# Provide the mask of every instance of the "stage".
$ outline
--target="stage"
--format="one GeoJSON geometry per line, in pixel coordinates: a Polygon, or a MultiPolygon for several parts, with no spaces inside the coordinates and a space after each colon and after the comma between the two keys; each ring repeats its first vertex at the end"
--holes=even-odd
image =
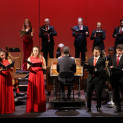
{"type": "MultiPolygon", "coordinates": [[[[123,110],[122,108],[122,112],[118,113],[114,113],[115,107],[109,107],[109,105],[104,103],[106,102],[104,101],[102,101],[102,106],[101,108],[102,112],[97,112],[96,107],[96,100],[93,94],[92,105],[92,112],[88,113],[87,111],[86,113],[86,105],[85,94],[84,90],[81,89],[80,92],[80,97],[78,100],[78,90],[74,90],[74,96],[76,101],[74,103],[72,100],[68,100],[67,105],[69,107],[65,107],[64,104],[66,104],[62,101],[61,100],[61,105],[59,105],[59,101],[55,99],[54,98],[54,93],[52,89],[50,96],[46,90],[46,108],[47,108],[45,112],[39,113],[33,113],[35,112],[30,113],[26,113],[26,106],[27,90],[28,82],[29,81],[25,80],[22,81],[23,78],[28,74],[28,72],[22,73],[22,71],[18,71],[16,72],[16,76],[20,77],[22,78],[18,78],[21,80],[20,83],[19,82],[20,93],[24,93],[25,95],[21,97],[22,96],[16,97],[15,95],[15,112],[11,114],[6,114],[0,115],[0,118],[44,118],[61,117],[65,117],[63,118],[69,117],[73,118],[72,117],[76,118],[79,117],[79,118],[84,117],[123,117],[123,110]],[[63,107],[58,107],[61,106],[63,107]]],[[[46,87],[46,76],[44,72],[45,85],[46,87]]],[[[15,90],[14,93],[16,96],[15,90]]]]}

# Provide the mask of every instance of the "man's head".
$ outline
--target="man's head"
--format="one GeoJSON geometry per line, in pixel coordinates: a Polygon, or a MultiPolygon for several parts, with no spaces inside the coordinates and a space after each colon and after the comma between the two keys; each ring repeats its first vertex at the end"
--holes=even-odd
{"type": "Polygon", "coordinates": [[[95,46],[93,49],[93,53],[94,57],[96,57],[100,56],[101,52],[101,48],[99,46],[95,46]]]}
{"type": "Polygon", "coordinates": [[[122,44],[118,44],[116,48],[116,51],[117,55],[121,55],[123,52],[123,45],[122,44]]]}
{"type": "Polygon", "coordinates": [[[44,20],[44,25],[47,26],[49,25],[49,20],[50,19],[46,18],[44,20]]]}
{"type": "Polygon", "coordinates": [[[63,52],[65,55],[69,55],[70,50],[69,47],[65,46],[63,48],[63,52]]]}
{"type": "Polygon", "coordinates": [[[120,22],[120,26],[123,27],[123,19],[121,19],[120,22]]]}
{"type": "Polygon", "coordinates": [[[113,47],[109,47],[108,52],[109,57],[110,56],[114,54],[114,48],[113,47]]]}
{"type": "Polygon", "coordinates": [[[78,24],[79,26],[83,24],[83,18],[79,17],[78,20],[78,24]]]}
{"type": "Polygon", "coordinates": [[[100,30],[101,28],[101,22],[97,22],[97,30],[100,30]]]}

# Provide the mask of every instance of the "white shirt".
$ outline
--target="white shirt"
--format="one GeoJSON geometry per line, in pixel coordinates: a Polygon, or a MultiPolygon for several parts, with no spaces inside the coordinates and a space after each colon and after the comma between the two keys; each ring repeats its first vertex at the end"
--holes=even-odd
{"type": "MultiPolygon", "coordinates": [[[[119,62],[122,56],[122,54],[120,55],[119,60],[119,62]]],[[[116,54],[116,57],[118,57],[118,54],[116,54]]],[[[116,58],[117,59],[117,58],[116,58]]]]}
{"type": "Polygon", "coordinates": [[[79,25],[79,29],[82,30],[83,30],[83,25],[79,25]],[[81,27],[81,28],[80,29],[80,27],[81,27]]]}
{"type": "MultiPolygon", "coordinates": [[[[100,56],[96,57],[94,57],[94,60],[97,59],[96,62],[96,64],[100,56]]],[[[93,62],[94,64],[94,61],[93,62]]]]}

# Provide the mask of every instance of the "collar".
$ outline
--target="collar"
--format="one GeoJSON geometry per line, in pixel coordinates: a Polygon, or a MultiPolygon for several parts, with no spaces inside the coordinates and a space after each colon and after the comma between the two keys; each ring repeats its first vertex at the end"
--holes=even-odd
{"type": "Polygon", "coordinates": [[[96,58],[97,60],[97,62],[100,56],[96,57],[94,55],[94,60],[96,58]]]}

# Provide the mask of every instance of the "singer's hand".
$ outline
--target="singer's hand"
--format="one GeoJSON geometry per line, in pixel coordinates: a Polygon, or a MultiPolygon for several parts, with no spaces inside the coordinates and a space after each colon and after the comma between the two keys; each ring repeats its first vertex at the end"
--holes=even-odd
{"type": "Polygon", "coordinates": [[[86,32],[86,36],[87,35],[90,33],[86,32]]]}

